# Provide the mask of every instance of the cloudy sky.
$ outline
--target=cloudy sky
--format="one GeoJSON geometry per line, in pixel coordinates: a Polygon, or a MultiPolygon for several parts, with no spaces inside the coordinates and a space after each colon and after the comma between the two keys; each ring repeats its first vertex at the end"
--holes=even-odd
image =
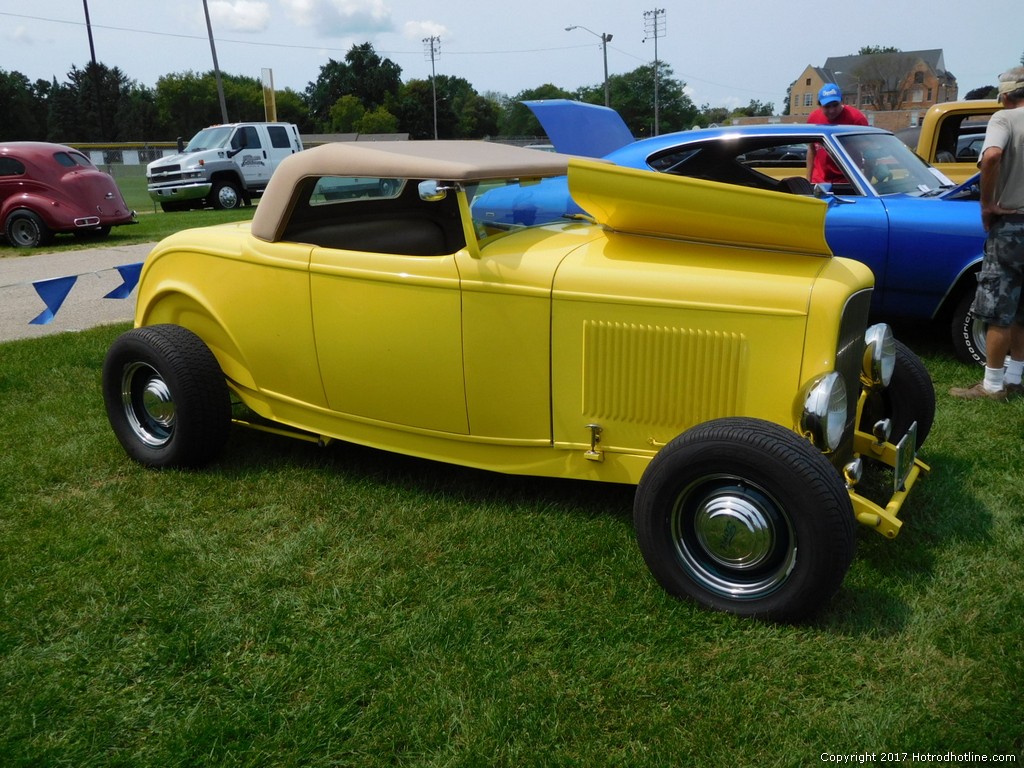
{"type": "MultiPolygon", "coordinates": [[[[607,50],[609,73],[628,72],[656,57],[670,65],[697,105],[742,106],[756,100],[781,106],[787,87],[808,64],[820,65],[830,56],[851,55],[864,45],[894,46],[904,51],[943,48],[946,67],[958,78],[961,94],[981,85],[994,84],[1000,72],[1019,63],[1024,51],[1020,0],[989,0],[976,6],[961,0],[862,0],[828,3],[799,0],[713,0],[643,4],[549,0],[207,0],[221,71],[258,78],[264,68],[272,70],[276,89],[304,90],[329,59],[341,60],[352,45],[370,41],[378,53],[401,66],[403,80],[430,77],[431,63],[425,38],[439,37],[436,73],[466,78],[480,93],[492,91],[512,95],[548,82],[567,89],[602,83],[601,33],[613,35],[607,50]],[[654,17],[660,21],[656,38],[651,27],[654,17]]],[[[64,79],[73,64],[81,68],[91,59],[84,9],[87,2],[97,60],[152,88],[162,74],[213,69],[202,0],[35,0],[19,3],[3,0],[0,9],[0,69],[20,72],[30,79],[64,79]]]]}

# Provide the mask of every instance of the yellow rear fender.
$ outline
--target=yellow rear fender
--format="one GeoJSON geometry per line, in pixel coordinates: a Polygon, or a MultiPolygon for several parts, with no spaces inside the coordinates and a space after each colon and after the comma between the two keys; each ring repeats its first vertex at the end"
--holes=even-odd
{"type": "Polygon", "coordinates": [[[213,353],[226,377],[247,389],[256,389],[256,383],[251,373],[250,367],[242,354],[236,341],[210,307],[197,298],[172,287],[167,288],[152,296],[143,308],[141,301],[135,319],[136,327],[164,324],[177,325],[188,329],[200,337],[213,353]]]}

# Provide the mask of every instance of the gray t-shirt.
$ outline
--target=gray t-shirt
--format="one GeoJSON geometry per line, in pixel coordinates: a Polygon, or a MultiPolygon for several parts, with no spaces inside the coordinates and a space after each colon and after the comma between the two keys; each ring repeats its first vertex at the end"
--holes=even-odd
{"type": "Polygon", "coordinates": [[[1003,151],[1000,167],[1000,174],[997,184],[997,202],[1002,207],[1024,213],[1024,106],[1012,109],[1004,109],[992,115],[987,128],[981,154],[989,147],[1000,147],[1003,151]]]}

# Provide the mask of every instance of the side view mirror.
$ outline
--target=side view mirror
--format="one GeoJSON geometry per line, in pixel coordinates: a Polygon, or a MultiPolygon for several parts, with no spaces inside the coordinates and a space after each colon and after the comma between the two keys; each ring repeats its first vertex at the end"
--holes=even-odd
{"type": "Polygon", "coordinates": [[[426,202],[438,202],[446,198],[448,191],[453,191],[457,188],[454,186],[446,186],[441,182],[437,180],[425,180],[418,183],[418,192],[420,199],[426,202]]]}

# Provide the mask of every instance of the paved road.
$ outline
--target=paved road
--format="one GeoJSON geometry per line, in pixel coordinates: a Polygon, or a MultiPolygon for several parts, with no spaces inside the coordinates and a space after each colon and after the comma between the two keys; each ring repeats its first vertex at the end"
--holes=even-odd
{"type": "Polygon", "coordinates": [[[100,325],[132,320],[136,301],[135,291],[125,299],[104,299],[105,295],[124,283],[116,267],[142,262],[153,247],[151,243],[97,248],[69,252],[8,255],[0,260],[0,342],[80,330],[100,325]],[[77,275],[77,280],[52,321],[44,326],[29,323],[47,308],[32,284],[37,281],[77,275]]]}

